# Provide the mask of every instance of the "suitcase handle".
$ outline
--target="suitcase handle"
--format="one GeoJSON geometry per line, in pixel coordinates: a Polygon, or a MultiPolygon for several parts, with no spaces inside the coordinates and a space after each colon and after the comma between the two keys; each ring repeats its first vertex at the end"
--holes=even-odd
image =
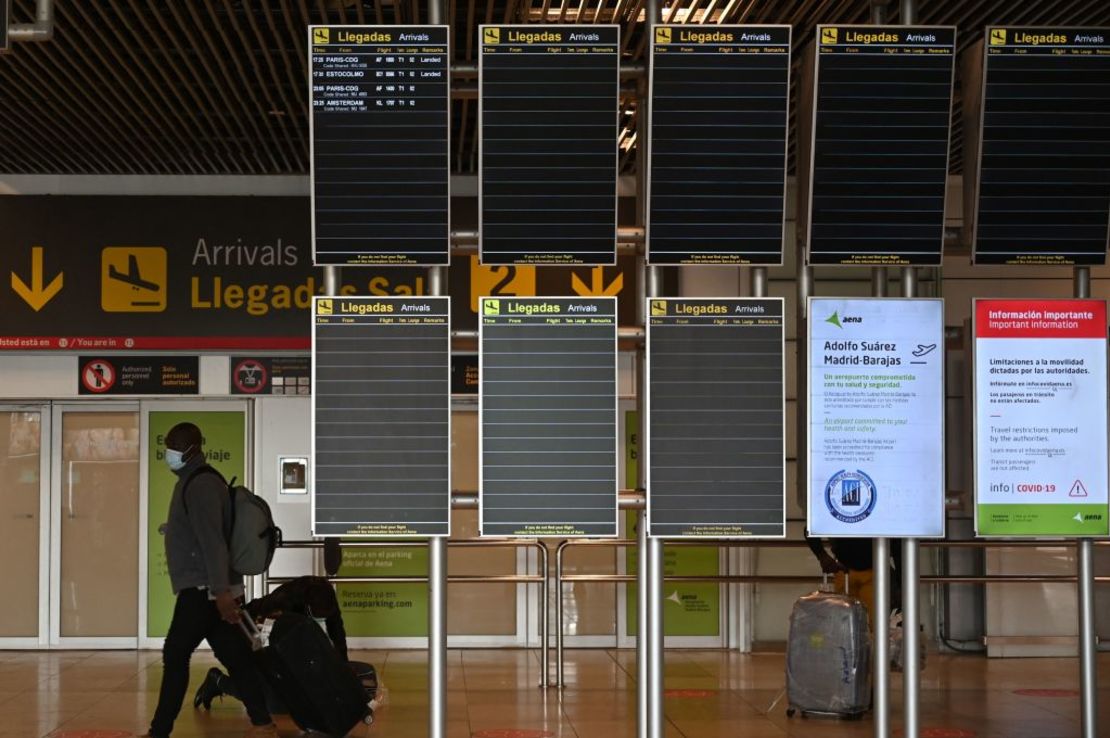
{"type": "Polygon", "coordinates": [[[240,610],[239,627],[251,643],[252,650],[256,652],[261,650],[264,647],[262,634],[251,616],[244,610],[240,610]]]}

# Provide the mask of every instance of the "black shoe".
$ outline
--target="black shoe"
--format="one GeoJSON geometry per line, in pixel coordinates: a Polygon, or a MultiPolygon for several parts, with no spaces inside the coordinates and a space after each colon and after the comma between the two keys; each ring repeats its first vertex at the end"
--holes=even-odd
{"type": "Polygon", "coordinates": [[[194,710],[203,707],[206,711],[210,710],[211,704],[214,699],[223,695],[219,682],[224,675],[218,668],[211,668],[196,693],[194,699],[194,710]]]}

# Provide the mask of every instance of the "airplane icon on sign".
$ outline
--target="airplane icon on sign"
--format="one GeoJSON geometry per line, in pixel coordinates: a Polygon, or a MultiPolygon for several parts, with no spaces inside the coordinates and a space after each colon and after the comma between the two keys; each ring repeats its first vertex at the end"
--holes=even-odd
{"type": "Polygon", "coordinates": [[[110,278],[128,284],[137,289],[152,291],[159,291],[162,286],[158,283],[146,280],[142,278],[138,263],[137,255],[131,253],[128,258],[128,269],[126,273],[120,271],[113,265],[109,265],[109,274],[110,278]]]}
{"type": "Polygon", "coordinates": [[[106,312],[162,312],[166,309],[168,292],[167,251],[162,247],[136,246],[108,247],[102,251],[101,264],[101,307],[106,312]]]}

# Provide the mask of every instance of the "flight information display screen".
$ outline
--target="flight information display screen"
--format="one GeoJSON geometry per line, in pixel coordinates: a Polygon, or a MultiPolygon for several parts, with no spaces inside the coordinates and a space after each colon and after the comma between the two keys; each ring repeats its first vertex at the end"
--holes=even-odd
{"type": "Polygon", "coordinates": [[[647,333],[647,478],[649,534],[655,537],[782,537],[785,533],[784,361],[784,302],[782,298],[728,299],[671,298],[650,300],[647,333]]]}
{"type": "Polygon", "coordinates": [[[314,434],[313,443],[312,531],[315,536],[447,536],[450,531],[450,418],[451,372],[449,301],[448,297],[402,298],[352,297],[319,297],[314,300],[312,389],[314,434]]]}
{"type": "Polygon", "coordinates": [[[482,26],[479,84],[480,110],[480,257],[482,264],[615,264],[616,258],[620,33],[618,25],[554,25],[482,26]]]}
{"type": "Polygon", "coordinates": [[[482,298],[480,320],[479,396],[480,418],[480,531],[483,536],[613,536],[617,535],[617,323],[615,298],[487,298],[482,298]]]}
{"type": "Polygon", "coordinates": [[[668,25],[654,27],[651,68],[649,217],[646,256],[651,264],[782,264],[790,70],[791,26],[716,25],[712,26],[668,25]]]}
{"type": "Polygon", "coordinates": [[[1105,265],[1110,223],[1110,28],[990,28],[986,32],[981,101],[974,248],[974,262],[984,264],[1105,265]]]}
{"type": "Polygon", "coordinates": [[[316,265],[445,265],[449,264],[449,91],[448,26],[309,26],[309,41],[313,251],[316,265]]]}
{"type": "Polygon", "coordinates": [[[956,36],[955,27],[822,26],[818,26],[811,150],[808,227],[807,260],[814,265],[940,265],[942,258],[956,36]]]}

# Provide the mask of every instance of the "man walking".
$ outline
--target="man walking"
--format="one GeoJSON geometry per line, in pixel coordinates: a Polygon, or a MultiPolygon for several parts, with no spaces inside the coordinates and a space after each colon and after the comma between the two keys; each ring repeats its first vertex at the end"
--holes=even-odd
{"type": "Polygon", "coordinates": [[[231,502],[224,479],[205,463],[202,433],[192,422],[175,425],[166,436],[166,462],[178,478],[172,496],[167,523],[164,527],[168,571],[177,600],[163,650],[163,680],[148,738],[169,738],[188,689],[190,657],[203,640],[207,640],[218,660],[227,668],[237,684],[252,724],[245,735],[249,738],[278,737],[278,732],[267,709],[261,676],[254,667],[249,643],[238,627],[243,594],[242,576],[232,571],[227,541],[230,534],[231,502]]]}

